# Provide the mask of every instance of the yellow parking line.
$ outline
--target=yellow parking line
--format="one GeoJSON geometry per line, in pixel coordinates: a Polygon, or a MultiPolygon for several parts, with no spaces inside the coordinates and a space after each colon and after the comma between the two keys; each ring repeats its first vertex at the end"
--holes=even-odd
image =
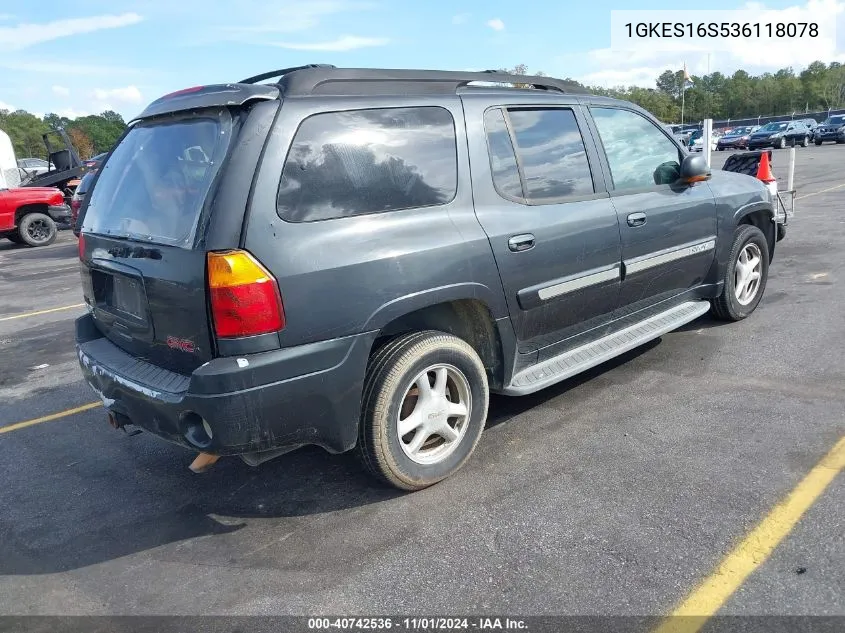
{"type": "Polygon", "coordinates": [[[654,633],[696,633],[704,626],[708,619],[716,613],[751,574],[765,562],[775,548],[786,536],[845,466],[845,436],[831,450],[804,478],[781,503],[776,506],[745,538],[736,548],[725,557],[715,571],[690,595],[655,629],[654,633]]]}
{"type": "Polygon", "coordinates": [[[845,187],[845,183],[841,183],[843,184],[838,185],[825,189],[800,196],[796,197],[795,200],[800,200],[809,197],[813,196],[818,195],[832,191],[845,187]]]}
{"type": "Polygon", "coordinates": [[[94,402],[85,405],[26,421],[6,426],[0,427],[0,434],[6,433],[42,423],[51,421],[89,410],[102,406],[102,402],[94,402]]]}
{"type": "Polygon", "coordinates": [[[61,307],[42,310],[28,313],[4,317],[0,318],[0,322],[5,321],[52,313],[77,308],[85,306],[85,302],[61,307]]]}

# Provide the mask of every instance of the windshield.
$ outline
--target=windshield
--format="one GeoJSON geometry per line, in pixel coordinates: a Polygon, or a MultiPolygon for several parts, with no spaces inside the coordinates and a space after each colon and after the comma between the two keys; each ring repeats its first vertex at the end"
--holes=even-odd
{"type": "Polygon", "coordinates": [[[763,126],[759,131],[771,132],[785,130],[789,124],[786,122],[780,122],[778,123],[769,123],[763,126]]]}
{"type": "Polygon", "coordinates": [[[232,126],[231,119],[226,110],[218,113],[160,122],[142,123],[132,129],[119,144],[100,173],[96,188],[92,192],[82,231],[111,235],[190,248],[193,244],[200,214],[216,173],[228,149],[232,126]]]}
{"type": "Polygon", "coordinates": [[[841,115],[837,116],[833,116],[828,118],[825,122],[826,125],[841,125],[845,124],[845,115],[841,115]]]}
{"type": "Polygon", "coordinates": [[[751,131],[751,127],[742,127],[740,128],[735,128],[729,132],[729,135],[734,136],[739,136],[747,134],[751,131]]]}

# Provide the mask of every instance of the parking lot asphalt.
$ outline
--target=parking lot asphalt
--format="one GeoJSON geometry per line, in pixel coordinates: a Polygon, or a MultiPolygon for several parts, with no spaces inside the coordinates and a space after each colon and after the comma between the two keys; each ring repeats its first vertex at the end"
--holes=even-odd
{"type": "MultiPolygon", "coordinates": [[[[765,296],[752,318],[724,325],[704,317],[659,340],[563,384],[524,398],[493,397],[489,423],[473,458],[458,475],[424,491],[403,495],[366,477],[353,458],[305,448],[255,469],[229,458],[202,476],[187,471],[194,455],[143,433],[133,437],[111,429],[99,407],[0,434],[0,614],[568,614],[659,615],[671,612],[798,483],[845,434],[845,247],[845,147],[797,148],[797,212],[776,252],[765,296]]],[[[74,236],[65,230],[55,245],[37,250],[0,242],[0,427],[59,413],[97,400],[79,374],[73,348],[73,318],[82,313],[74,236]]],[[[845,614],[845,483],[841,472],[770,556],[724,604],[721,614],[845,614]]],[[[784,188],[788,151],[775,151],[774,170],[784,188]]],[[[719,167],[728,153],[713,152],[714,167],[719,167]]]]}

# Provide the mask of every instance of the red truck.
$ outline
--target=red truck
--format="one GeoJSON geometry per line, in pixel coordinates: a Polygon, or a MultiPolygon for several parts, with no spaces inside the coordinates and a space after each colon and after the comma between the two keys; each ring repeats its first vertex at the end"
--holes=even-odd
{"type": "Polygon", "coordinates": [[[6,134],[0,131],[0,238],[6,238],[16,243],[32,246],[44,246],[53,242],[57,235],[57,222],[66,223],[71,219],[71,208],[67,205],[63,192],[55,187],[26,186],[22,187],[17,186],[21,175],[17,167],[11,142],[6,134]]]}
{"type": "Polygon", "coordinates": [[[15,243],[33,246],[44,246],[54,242],[58,233],[56,222],[69,223],[71,212],[60,189],[46,187],[25,187],[23,188],[0,188],[0,238],[4,237],[15,243]]]}

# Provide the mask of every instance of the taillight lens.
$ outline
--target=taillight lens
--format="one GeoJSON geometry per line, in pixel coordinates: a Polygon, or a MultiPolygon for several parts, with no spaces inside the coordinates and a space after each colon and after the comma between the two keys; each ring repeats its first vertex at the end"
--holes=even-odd
{"type": "Polygon", "coordinates": [[[238,250],[211,252],[207,254],[208,283],[212,316],[216,335],[221,338],[244,337],[279,331],[285,327],[285,316],[281,297],[276,280],[249,252],[238,250]]]}
{"type": "Polygon", "coordinates": [[[78,239],[78,254],[80,261],[84,261],[85,245],[84,235],[80,232],[78,239]]]}

